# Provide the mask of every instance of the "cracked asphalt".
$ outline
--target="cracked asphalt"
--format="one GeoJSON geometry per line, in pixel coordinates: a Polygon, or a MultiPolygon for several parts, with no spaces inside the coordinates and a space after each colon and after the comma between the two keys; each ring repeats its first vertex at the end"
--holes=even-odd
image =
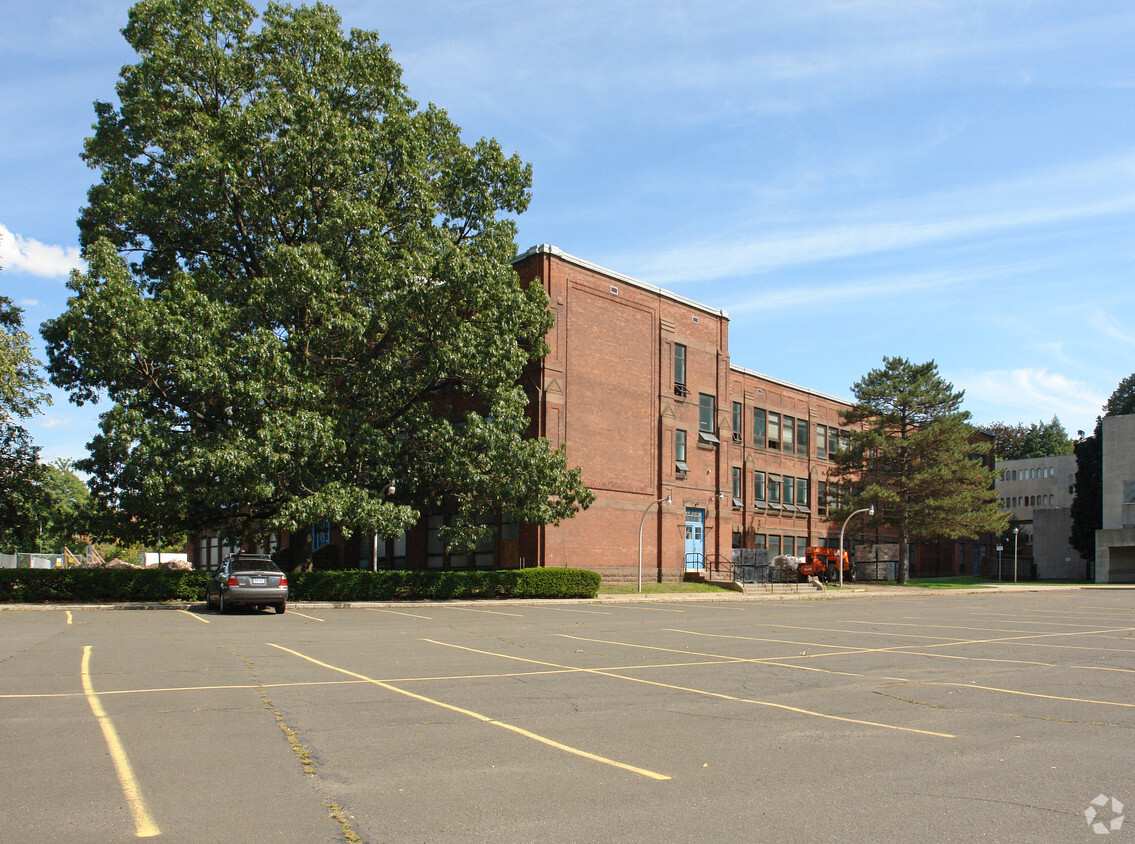
{"type": "Polygon", "coordinates": [[[1135,803],[1135,590],[1023,590],[948,595],[911,593],[860,600],[763,601],[737,600],[434,604],[333,608],[296,605],[285,614],[189,611],[113,612],[74,608],[0,612],[0,735],[7,767],[0,803],[8,841],[213,840],[491,842],[544,841],[1099,841],[1084,811],[1116,841],[1135,834],[1113,806],[1135,803]]]}

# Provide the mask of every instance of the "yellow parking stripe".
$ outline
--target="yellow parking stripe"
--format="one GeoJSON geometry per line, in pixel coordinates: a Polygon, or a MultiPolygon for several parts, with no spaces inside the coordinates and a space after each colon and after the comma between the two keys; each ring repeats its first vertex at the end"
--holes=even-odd
{"type": "Polygon", "coordinates": [[[471,608],[472,607],[452,606],[448,606],[443,609],[452,610],[457,610],[476,613],[499,615],[520,618],[524,618],[522,614],[471,608]]]}
{"type": "Polygon", "coordinates": [[[399,615],[426,620],[432,620],[432,617],[405,612],[379,608],[367,607],[369,611],[386,613],[399,615]]]}
{"type": "Polygon", "coordinates": [[[662,688],[666,688],[729,701],[768,707],[819,718],[898,731],[945,738],[957,738],[952,734],[918,729],[833,715],[773,702],[738,697],[716,692],[637,678],[598,669],[580,668],[476,649],[464,646],[427,639],[423,640],[434,644],[489,656],[558,668],[574,668],[581,672],[662,688]]]}
{"type": "Polygon", "coordinates": [[[179,609],[178,611],[191,617],[203,623],[209,624],[211,622],[209,620],[202,618],[197,614],[193,613],[183,609],[179,609]]]}
{"type": "MultiPolygon", "coordinates": [[[[793,657],[772,657],[764,658],[760,657],[750,658],[669,648],[576,636],[567,634],[556,634],[561,638],[647,650],[706,657],[727,662],[762,664],[779,667],[845,676],[865,678],[869,676],[864,674],[783,663],[781,659],[789,659],[793,657]]],[[[905,678],[896,678],[886,677],[882,679],[905,681],[905,678]]]]}
{"type": "Polygon", "coordinates": [[[65,611],[66,617],[66,625],[72,625],[72,613],[69,611],[65,611]]]}
{"type": "Polygon", "coordinates": [[[392,685],[340,667],[334,666],[285,647],[271,643],[269,645],[324,668],[341,673],[372,684],[384,689],[502,728],[551,747],[574,755],[624,770],[655,780],[670,780],[669,776],[620,762],[566,745],[516,726],[496,720],[482,714],[405,690],[392,685]]]}
{"type": "Polygon", "coordinates": [[[91,646],[85,645],[81,665],[81,678],[83,689],[91,709],[101,728],[123,792],[133,817],[137,838],[160,836],[160,831],[150,815],[143,800],[139,786],[115,728],[94,691],[89,672],[91,646]]]}
{"type": "Polygon", "coordinates": [[[324,619],[308,615],[293,610],[291,614],[319,622],[324,623],[327,621],[324,619]]]}
{"type": "Polygon", "coordinates": [[[1130,708],[1135,708],[1135,703],[1130,703],[1060,696],[978,685],[971,683],[943,682],[925,682],[919,684],[926,685],[959,687],[970,689],[978,689],[1007,694],[1040,698],[1044,699],[1112,706],[1130,708]]]}

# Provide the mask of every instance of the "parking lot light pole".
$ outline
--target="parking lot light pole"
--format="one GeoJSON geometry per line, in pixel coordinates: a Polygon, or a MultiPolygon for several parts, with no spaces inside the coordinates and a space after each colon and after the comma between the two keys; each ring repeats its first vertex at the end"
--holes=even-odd
{"type": "Polygon", "coordinates": [[[663,502],[667,504],[672,504],[672,499],[670,493],[665,497],[653,501],[646,507],[640,520],[640,524],[638,544],[638,592],[641,593],[642,589],[642,536],[645,519],[653,506],[663,502]]]}
{"type": "Polygon", "coordinates": [[[1017,583],[1018,561],[1018,538],[1019,530],[1018,526],[1013,528],[1014,540],[1014,564],[1013,568],[1014,578],[1014,583],[1017,583]]]}
{"type": "MultiPolygon", "coordinates": [[[[377,573],[377,560],[379,536],[376,532],[373,536],[372,555],[372,571],[377,573]]],[[[393,480],[382,490],[381,494],[385,497],[395,494],[396,490],[396,484],[393,480]]]]}
{"type": "Polygon", "coordinates": [[[868,507],[853,512],[846,518],[841,528],[839,548],[839,557],[838,561],[839,571],[839,586],[843,587],[843,570],[842,566],[844,557],[844,535],[848,522],[855,516],[862,513],[868,513],[872,518],[874,515],[874,506],[873,504],[868,507]]]}
{"type": "Polygon", "coordinates": [[[996,549],[998,553],[998,581],[1000,582],[1002,579],[1002,556],[1003,546],[1000,542],[996,545],[996,549]]]}

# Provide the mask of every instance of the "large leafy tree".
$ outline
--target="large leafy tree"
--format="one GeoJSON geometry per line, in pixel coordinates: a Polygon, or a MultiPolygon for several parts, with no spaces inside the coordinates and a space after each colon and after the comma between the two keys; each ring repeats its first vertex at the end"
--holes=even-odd
{"type": "Polygon", "coordinates": [[[38,450],[27,431],[19,422],[33,415],[43,404],[50,404],[50,397],[45,390],[46,383],[39,369],[40,363],[32,352],[29,335],[23,329],[22,310],[7,297],[0,297],[0,548],[27,549],[36,544],[40,525],[39,514],[45,501],[38,450]]]}
{"type": "Polygon", "coordinates": [[[65,546],[74,544],[78,536],[90,534],[91,518],[89,511],[90,493],[86,484],[76,473],[74,463],[66,459],[58,459],[41,467],[42,485],[45,497],[41,526],[41,542],[46,549],[58,551],[65,546]]]}
{"type": "Polygon", "coordinates": [[[124,68],[117,89],[120,106],[96,102],[97,124],[83,157],[102,174],[79,221],[88,270],[72,277],[69,310],[44,326],[53,380],[79,402],[110,398],[86,463],[95,495],[137,523],[186,529],[219,526],[230,536],[257,536],[271,530],[300,530],[322,519],[390,537],[414,523],[423,510],[456,512],[450,544],[474,544],[485,532],[477,517],[500,507],[522,521],[547,524],[570,516],[592,499],[563,455],[543,440],[525,439],[527,396],[518,384],[525,367],[543,354],[551,318],[542,288],[522,289],[509,262],[515,251],[513,220],[529,203],[530,168],[489,139],[467,145],[443,110],[417,107],[400,79],[400,69],[374,31],[343,32],[333,9],[269,4],[262,20],[245,0],[143,0],[132,8],[123,34],[140,58],[124,68]]]}
{"type": "Polygon", "coordinates": [[[959,538],[1003,530],[1008,522],[997,505],[993,470],[986,467],[982,457],[990,445],[976,442],[968,413],[960,408],[964,394],[940,376],[934,361],[916,365],[903,358],[884,357],[882,367],[869,372],[851,388],[857,403],[842,416],[852,430],[850,448],[837,454],[836,474],[856,491],[850,509],[875,504],[875,522],[892,527],[897,532],[900,554],[895,576],[901,584],[907,582],[909,570],[908,545],[911,538],[959,538]]]}
{"type": "Polygon", "coordinates": [[[1058,418],[1054,416],[1050,422],[1031,423],[1027,426],[1021,423],[1013,425],[1002,422],[988,424],[981,427],[994,435],[993,451],[998,460],[1009,460],[1072,454],[1074,442],[1068,435],[1058,418]]]}
{"type": "MultiPolygon", "coordinates": [[[[1103,527],[1103,440],[1102,417],[1099,417],[1092,435],[1081,435],[1075,446],[1077,461],[1073,501],[1071,507],[1072,525],[1069,542],[1085,560],[1095,563],[1095,532],[1103,527]]],[[[1104,416],[1126,415],[1135,413],[1135,372],[1119,383],[1103,408],[1104,416]]]]}

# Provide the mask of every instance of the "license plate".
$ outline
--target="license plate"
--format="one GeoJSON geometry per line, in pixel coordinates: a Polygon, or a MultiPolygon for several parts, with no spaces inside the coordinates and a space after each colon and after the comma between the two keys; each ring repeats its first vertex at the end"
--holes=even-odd
{"type": "Polygon", "coordinates": [[[250,582],[254,585],[266,585],[266,579],[262,577],[253,577],[250,582]]]}

